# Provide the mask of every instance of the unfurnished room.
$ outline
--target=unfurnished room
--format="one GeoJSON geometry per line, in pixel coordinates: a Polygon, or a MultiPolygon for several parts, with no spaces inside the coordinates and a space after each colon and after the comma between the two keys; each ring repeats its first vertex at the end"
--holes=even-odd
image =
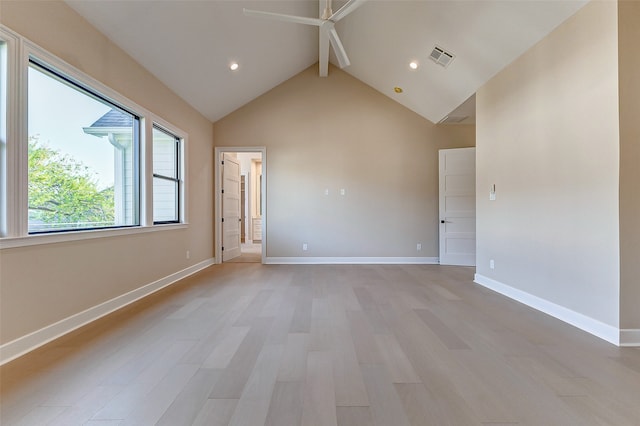
{"type": "Polygon", "coordinates": [[[640,425],[640,2],[633,0],[0,0],[0,425],[418,426],[465,425],[640,425]]]}

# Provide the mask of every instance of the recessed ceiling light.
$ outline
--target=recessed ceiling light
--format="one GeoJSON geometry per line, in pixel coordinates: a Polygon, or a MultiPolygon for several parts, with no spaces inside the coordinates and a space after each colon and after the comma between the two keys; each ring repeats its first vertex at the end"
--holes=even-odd
{"type": "Polygon", "coordinates": [[[409,63],[409,67],[414,70],[418,68],[419,64],[415,61],[413,61],[409,63]]]}
{"type": "Polygon", "coordinates": [[[232,71],[234,71],[238,69],[239,68],[239,64],[235,62],[232,62],[229,67],[232,71]]]}
{"type": "Polygon", "coordinates": [[[404,90],[400,87],[396,87],[398,86],[394,87],[394,92],[399,94],[400,93],[404,92],[402,91],[404,90]]]}

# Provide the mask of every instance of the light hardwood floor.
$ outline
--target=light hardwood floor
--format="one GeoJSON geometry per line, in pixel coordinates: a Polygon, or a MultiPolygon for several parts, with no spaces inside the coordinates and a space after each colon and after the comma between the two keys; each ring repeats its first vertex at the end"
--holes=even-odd
{"type": "Polygon", "coordinates": [[[241,243],[241,254],[237,257],[233,259],[225,261],[227,263],[262,263],[262,248],[261,243],[241,243]]]}
{"type": "Polygon", "coordinates": [[[640,425],[640,349],[616,347],[554,319],[471,283],[474,269],[425,265],[292,265],[226,264],[212,267],[146,299],[87,326],[0,368],[0,423],[4,425],[238,425],[303,426],[507,425],[640,425]]]}

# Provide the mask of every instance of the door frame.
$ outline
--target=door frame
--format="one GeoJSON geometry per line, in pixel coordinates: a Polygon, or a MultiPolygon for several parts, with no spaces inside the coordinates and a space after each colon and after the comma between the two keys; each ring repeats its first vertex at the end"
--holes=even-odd
{"type": "Polygon", "coordinates": [[[214,250],[214,260],[216,264],[222,263],[222,253],[221,249],[222,245],[222,201],[221,197],[222,183],[222,170],[220,158],[223,153],[246,152],[256,152],[261,154],[262,158],[262,180],[260,189],[262,196],[261,204],[262,208],[262,218],[261,225],[262,229],[261,252],[261,263],[265,263],[267,240],[267,235],[266,231],[267,227],[267,194],[266,190],[267,184],[267,158],[266,147],[261,146],[255,147],[215,147],[214,150],[214,250]]]}

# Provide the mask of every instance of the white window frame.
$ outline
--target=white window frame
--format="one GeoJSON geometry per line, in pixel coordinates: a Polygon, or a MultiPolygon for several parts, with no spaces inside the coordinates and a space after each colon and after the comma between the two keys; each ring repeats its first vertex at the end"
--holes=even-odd
{"type": "Polygon", "coordinates": [[[0,156],[0,173],[4,173],[0,180],[5,183],[0,188],[0,249],[125,235],[183,228],[188,226],[186,169],[188,150],[188,134],[112,89],[84,73],[32,42],[0,24],[0,39],[7,44],[7,53],[6,146],[4,157],[0,156]],[[28,118],[27,93],[29,57],[36,58],[54,70],[92,91],[96,92],[108,100],[134,113],[140,120],[139,163],[139,225],[130,227],[69,231],[46,234],[28,234],[28,154],[27,150],[28,118]],[[181,176],[180,223],[153,225],[153,198],[152,130],[154,123],[181,138],[181,176]]]}
{"type": "Polygon", "coordinates": [[[169,223],[159,223],[155,224],[153,221],[153,128],[154,126],[174,136],[180,140],[180,145],[178,149],[178,195],[178,218],[181,223],[186,223],[187,213],[187,185],[185,184],[186,176],[185,170],[188,163],[186,160],[187,154],[188,137],[186,132],[180,129],[157,116],[154,116],[149,131],[149,157],[147,160],[150,172],[147,177],[150,182],[147,187],[151,192],[147,198],[149,205],[147,210],[150,214],[146,217],[147,222],[155,226],[170,226],[175,224],[169,223]]]}
{"type": "Polygon", "coordinates": [[[21,106],[20,97],[18,92],[20,76],[18,58],[19,57],[20,39],[18,35],[0,26],[0,37],[6,45],[6,92],[3,93],[6,110],[2,109],[1,113],[5,119],[4,124],[2,146],[3,153],[0,157],[0,173],[4,174],[0,179],[1,184],[0,191],[0,235],[10,237],[19,235],[21,225],[17,207],[20,202],[19,192],[15,189],[21,185],[18,181],[20,173],[19,154],[19,147],[15,144],[9,142],[21,139],[20,129],[12,124],[16,122],[21,106]]]}
{"type": "MultiPolygon", "coordinates": [[[[91,87],[54,67],[34,55],[29,55],[28,72],[29,77],[33,75],[32,70],[52,82],[66,86],[71,90],[108,108],[115,109],[128,116],[132,119],[132,124],[127,131],[131,139],[131,149],[124,155],[131,157],[127,161],[120,155],[116,154],[116,158],[120,158],[119,165],[111,164],[116,170],[121,169],[120,182],[116,176],[114,183],[115,197],[115,224],[102,227],[87,227],[75,229],[71,227],[57,229],[33,230],[29,222],[29,234],[42,234],[54,232],[74,232],[80,230],[87,230],[130,227],[139,226],[141,221],[140,208],[141,201],[140,192],[140,160],[141,142],[140,137],[142,133],[140,116],[121,103],[117,103],[91,87]],[[131,182],[127,182],[124,171],[128,167],[132,167],[131,182]],[[131,191],[131,199],[123,193],[127,191],[131,191]]],[[[30,131],[29,137],[33,136],[30,131]]],[[[31,95],[26,99],[31,99],[31,95]]],[[[27,117],[27,121],[32,118],[27,117]]]]}

